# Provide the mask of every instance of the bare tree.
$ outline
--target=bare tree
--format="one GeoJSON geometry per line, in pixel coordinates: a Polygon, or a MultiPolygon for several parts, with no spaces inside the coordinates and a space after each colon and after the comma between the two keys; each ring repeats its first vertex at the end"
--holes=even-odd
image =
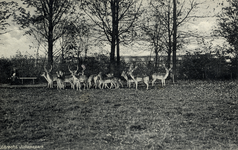
{"type": "Polygon", "coordinates": [[[61,38],[60,46],[61,46],[57,52],[57,56],[62,59],[62,62],[64,62],[64,59],[74,59],[76,56],[77,62],[79,65],[80,61],[85,61],[85,60],[87,57],[87,52],[89,44],[90,25],[87,24],[86,20],[82,19],[78,19],[80,20],[76,20],[70,21],[61,29],[66,31],[61,31],[65,33],[61,38]],[[71,58],[66,58],[69,56],[71,56],[71,58]],[[84,51],[84,55],[83,53],[84,51]],[[61,58],[60,56],[61,54],[61,58]]]}
{"type": "Polygon", "coordinates": [[[146,9],[145,7],[146,11],[143,14],[143,15],[140,26],[143,32],[141,36],[140,40],[144,40],[151,43],[152,46],[155,54],[155,68],[159,67],[158,66],[158,58],[159,52],[163,52],[162,51],[166,45],[164,38],[167,31],[163,24],[162,19],[160,19],[164,16],[161,16],[162,6],[161,8],[160,4],[156,5],[154,5],[151,3],[146,9]]]}
{"type": "MultiPolygon", "coordinates": [[[[42,35],[48,44],[48,63],[53,66],[53,50],[54,42],[61,37],[63,33],[56,31],[64,24],[65,14],[67,14],[70,7],[71,7],[71,3],[70,0],[37,0],[39,1],[31,0],[22,0],[27,6],[35,9],[34,13],[26,12],[26,9],[22,7],[18,10],[20,10],[20,14],[16,18],[17,23],[21,25],[22,28],[30,28],[33,32],[33,30],[37,32],[42,35]]],[[[30,34],[30,32],[27,33],[30,34]]]]}
{"type": "Polygon", "coordinates": [[[115,70],[115,56],[117,53],[117,62],[118,68],[120,65],[120,51],[119,44],[123,42],[126,43],[130,38],[132,34],[132,30],[137,19],[140,14],[139,12],[141,4],[142,3],[138,4],[137,1],[133,0],[108,0],[110,1],[102,0],[87,0],[89,1],[84,1],[84,6],[86,5],[85,9],[84,9],[86,13],[91,19],[95,24],[97,27],[94,31],[98,31],[99,37],[97,38],[101,41],[105,41],[109,42],[111,46],[110,61],[110,69],[113,73],[115,70]],[[116,45],[117,47],[117,52],[116,49],[116,45]]]}
{"type": "Polygon", "coordinates": [[[183,0],[184,1],[170,0],[166,0],[162,1],[158,0],[150,0],[150,4],[154,10],[159,10],[158,13],[159,18],[158,16],[155,21],[154,19],[154,24],[159,24],[163,30],[160,30],[158,34],[161,34],[160,41],[166,45],[167,49],[168,58],[167,59],[167,65],[170,66],[171,60],[171,54],[173,54],[173,73],[175,77],[175,82],[176,80],[176,58],[178,43],[177,39],[180,38],[181,35],[178,29],[180,27],[186,23],[190,19],[191,19],[190,15],[193,10],[200,4],[194,1],[196,0],[188,1],[190,2],[183,0]],[[166,34],[164,34],[164,31],[166,31],[166,34]]]}

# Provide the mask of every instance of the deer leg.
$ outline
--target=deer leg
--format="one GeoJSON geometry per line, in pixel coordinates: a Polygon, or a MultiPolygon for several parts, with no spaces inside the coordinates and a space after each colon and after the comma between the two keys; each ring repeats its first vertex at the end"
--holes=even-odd
{"type": "Polygon", "coordinates": [[[153,87],[154,85],[154,84],[156,80],[156,79],[157,78],[153,79],[152,84],[153,87]]]}
{"type": "Polygon", "coordinates": [[[147,91],[149,87],[149,85],[146,81],[145,83],[147,87],[147,91]]]}

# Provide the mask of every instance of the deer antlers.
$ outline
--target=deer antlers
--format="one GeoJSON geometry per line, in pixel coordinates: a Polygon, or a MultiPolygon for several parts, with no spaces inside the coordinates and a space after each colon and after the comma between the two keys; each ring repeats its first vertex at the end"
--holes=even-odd
{"type": "Polygon", "coordinates": [[[71,70],[68,64],[68,69],[71,74],[76,74],[78,70],[78,66],[77,65],[77,69],[74,71],[71,70]]]}
{"type": "MultiPolygon", "coordinates": [[[[173,66],[171,63],[169,70],[171,70],[173,66]]],[[[163,66],[165,69],[168,69],[165,65],[164,63],[163,66]]]]}
{"type": "Polygon", "coordinates": [[[52,64],[51,67],[48,72],[45,65],[44,64],[44,69],[46,73],[50,73],[52,70],[52,64]]]}
{"type": "MultiPolygon", "coordinates": [[[[79,69],[77,65],[77,69],[74,71],[71,70],[69,66],[68,65],[68,69],[71,74],[77,74],[78,69],[79,69]]],[[[83,67],[82,74],[83,76],[84,74],[84,72],[86,68],[85,65],[81,65],[82,69],[83,67]]],[[[79,72],[79,74],[80,74],[80,73],[79,72]]]]}

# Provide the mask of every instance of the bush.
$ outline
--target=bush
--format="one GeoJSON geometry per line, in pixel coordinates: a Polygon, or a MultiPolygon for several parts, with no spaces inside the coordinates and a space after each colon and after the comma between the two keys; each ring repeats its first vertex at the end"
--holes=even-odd
{"type": "Polygon", "coordinates": [[[0,83],[7,83],[9,82],[8,78],[11,77],[11,72],[12,64],[10,60],[8,59],[0,58],[0,73],[1,71],[0,76],[0,83]]]}
{"type": "Polygon", "coordinates": [[[237,63],[238,63],[236,58],[232,58],[234,59],[231,59],[231,63],[230,68],[231,72],[230,70],[231,74],[230,75],[231,77],[232,78],[236,78],[236,80],[238,76],[237,73],[237,63]]]}
{"type": "Polygon", "coordinates": [[[43,66],[45,59],[46,58],[40,58],[36,63],[36,59],[29,55],[21,55],[20,51],[19,53],[18,51],[17,54],[13,57],[9,59],[7,58],[1,58],[0,61],[0,72],[1,70],[0,79],[0,83],[7,83],[11,80],[8,80],[9,77],[11,77],[11,73],[14,67],[15,69],[16,67],[19,77],[40,77],[40,74],[43,70],[43,66]]]}
{"type": "Polygon", "coordinates": [[[180,69],[179,67],[179,72],[180,78],[193,79],[229,79],[230,77],[230,67],[228,63],[226,63],[225,58],[226,57],[222,57],[214,58],[210,55],[194,54],[196,55],[186,55],[183,60],[180,69]]]}

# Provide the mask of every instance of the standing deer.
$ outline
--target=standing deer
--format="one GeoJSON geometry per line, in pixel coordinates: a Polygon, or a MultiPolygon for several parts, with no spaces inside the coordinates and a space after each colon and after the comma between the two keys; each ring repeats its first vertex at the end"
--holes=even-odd
{"type": "Polygon", "coordinates": [[[164,69],[165,67],[166,73],[156,73],[152,74],[152,86],[154,86],[154,84],[157,79],[161,80],[162,86],[165,86],[165,81],[168,76],[170,71],[171,71],[172,67],[171,65],[169,69],[164,65],[163,64],[164,69]]]}
{"type": "Polygon", "coordinates": [[[149,76],[145,75],[138,75],[140,76],[136,75],[138,76],[133,75],[134,70],[135,70],[139,67],[137,65],[134,69],[132,65],[131,63],[128,73],[128,74],[133,80],[134,81],[136,86],[136,91],[138,87],[138,82],[142,82],[142,81],[146,84],[147,88],[146,88],[148,91],[149,87],[149,76]]]}
{"type": "Polygon", "coordinates": [[[78,78],[76,77],[78,69],[78,67],[77,65],[77,69],[74,71],[71,70],[69,66],[68,65],[68,69],[71,74],[73,78],[73,88],[74,90],[76,86],[76,90],[79,90],[79,83],[80,85],[78,78]]]}
{"type": "Polygon", "coordinates": [[[65,88],[64,83],[64,76],[62,71],[56,71],[57,77],[56,81],[57,83],[57,89],[64,89],[65,88]]]}
{"type": "Polygon", "coordinates": [[[66,87],[66,83],[70,83],[72,89],[74,89],[73,78],[74,77],[69,76],[65,76],[65,73],[61,72],[63,71],[59,71],[55,73],[57,74],[57,80],[60,80],[62,82],[63,86],[62,88],[64,89],[66,87]]]}
{"type": "Polygon", "coordinates": [[[78,67],[77,65],[77,70],[74,71],[70,70],[69,65],[68,68],[70,72],[73,77],[73,81],[74,85],[74,87],[75,85],[77,90],[81,90],[81,84],[85,85],[84,86],[84,90],[87,86],[88,78],[87,78],[85,74],[84,76],[84,70],[87,68],[83,65],[81,66],[83,69],[81,75],[79,75],[80,73],[77,74],[78,68],[78,67]]]}
{"type": "Polygon", "coordinates": [[[83,69],[81,75],[79,77],[80,87],[81,89],[81,84],[85,85],[84,86],[84,91],[87,87],[88,89],[88,78],[84,73],[84,72],[86,68],[84,65],[81,65],[81,66],[83,69]]]}
{"type": "Polygon", "coordinates": [[[53,77],[50,73],[52,70],[52,64],[51,67],[48,72],[45,66],[44,67],[45,72],[42,72],[44,73],[40,76],[42,76],[46,79],[48,83],[47,87],[49,88],[53,88],[53,81],[57,79],[57,77],[53,77]]]}

